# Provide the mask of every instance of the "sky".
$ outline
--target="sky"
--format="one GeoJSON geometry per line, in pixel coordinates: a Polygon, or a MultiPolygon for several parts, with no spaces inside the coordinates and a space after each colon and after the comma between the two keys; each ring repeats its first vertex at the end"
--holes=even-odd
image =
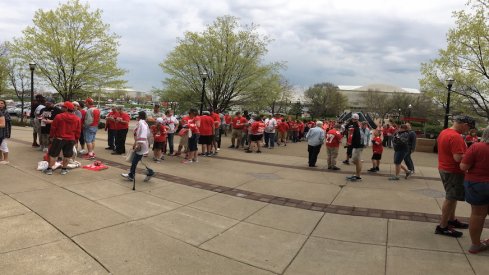
{"type": "MultiPolygon", "coordinates": [[[[125,77],[129,88],[144,91],[163,87],[162,81],[166,77],[159,65],[177,45],[177,38],[182,37],[186,31],[201,32],[219,16],[230,15],[239,18],[241,24],[256,24],[260,34],[267,36],[273,40],[268,46],[268,52],[264,59],[266,63],[278,61],[285,62],[286,68],[281,73],[288,82],[299,89],[305,89],[317,83],[330,82],[337,85],[357,85],[362,86],[375,83],[382,83],[407,88],[419,88],[420,64],[437,57],[438,50],[446,47],[446,32],[454,26],[453,11],[467,9],[465,0],[266,0],[213,0],[209,1],[181,0],[82,0],[81,3],[89,3],[91,10],[99,9],[103,11],[102,19],[110,26],[110,31],[121,36],[118,61],[119,66],[129,71],[125,77]]],[[[9,41],[14,37],[21,37],[23,29],[32,24],[35,11],[55,9],[63,0],[0,0],[0,42],[9,41]]]]}

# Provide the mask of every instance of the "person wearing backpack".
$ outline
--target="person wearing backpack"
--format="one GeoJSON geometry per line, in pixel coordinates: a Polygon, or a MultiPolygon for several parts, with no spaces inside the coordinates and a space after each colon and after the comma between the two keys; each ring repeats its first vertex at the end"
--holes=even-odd
{"type": "Polygon", "coordinates": [[[96,133],[98,129],[98,125],[100,120],[100,110],[95,107],[93,99],[87,98],[85,101],[87,108],[83,126],[84,130],[84,137],[88,152],[87,159],[95,159],[95,155],[94,151],[95,145],[95,139],[96,133]]]}
{"type": "Polygon", "coordinates": [[[399,176],[401,169],[406,173],[405,179],[407,179],[411,173],[405,166],[401,165],[402,162],[410,150],[409,145],[409,136],[408,125],[402,124],[399,129],[392,137],[392,144],[394,149],[394,153],[395,175],[390,177],[389,176],[389,180],[400,180],[399,176]]]}

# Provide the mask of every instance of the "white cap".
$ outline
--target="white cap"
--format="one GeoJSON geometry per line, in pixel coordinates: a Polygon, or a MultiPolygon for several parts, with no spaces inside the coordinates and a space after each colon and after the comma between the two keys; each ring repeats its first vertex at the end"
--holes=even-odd
{"type": "Polygon", "coordinates": [[[163,118],[160,117],[156,119],[156,122],[159,123],[163,123],[163,118]]]}
{"type": "Polygon", "coordinates": [[[352,119],[354,119],[358,120],[359,119],[359,115],[357,113],[353,113],[355,114],[352,114],[352,119]]]}

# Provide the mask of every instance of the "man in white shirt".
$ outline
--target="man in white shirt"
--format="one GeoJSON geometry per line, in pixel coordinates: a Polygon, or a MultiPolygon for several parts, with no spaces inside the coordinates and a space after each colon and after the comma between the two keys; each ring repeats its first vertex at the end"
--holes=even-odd
{"type": "Polygon", "coordinates": [[[167,133],[167,142],[169,149],[169,155],[173,155],[174,151],[174,135],[176,130],[177,130],[179,122],[178,121],[174,115],[172,110],[167,110],[165,113],[165,117],[163,118],[164,122],[164,125],[168,126],[169,129],[167,133]]]}
{"type": "Polygon", "coordinates": [[[264,131],[265,139],[265,147],[268,147],[268,149],[272,149],[274,148],[275,138],[275,133],[277,126],[277,121],[274,117],[270,117],[265,120],[265,133],[264,131]]]}

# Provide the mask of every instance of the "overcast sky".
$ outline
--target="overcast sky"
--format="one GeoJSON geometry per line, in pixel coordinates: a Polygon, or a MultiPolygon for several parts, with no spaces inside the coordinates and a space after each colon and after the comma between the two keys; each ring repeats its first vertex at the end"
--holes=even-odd
{"type": "MultiPolygon", "coordinates": [[[[420,63],[436,57],[438,49],[446,47],[446,34],[449,28],[455,26],[451,11],[465,9],[465,0],[291,0],[207,0],[88,0],[91,9],[103,9],[103,21],[111,25],[111,31],[121,36],[119,54],[119,65],[129,71],[126,77],[129,87],[148,92],[152,87],[161,88],[165,76],[158,65],[175,46],[177,37],[183,37],[184,31],[201,31],[217,17],[225,15],[237,16],[243,24],[256,23],[259,27],[259,31],[273,39],[265,62],[285,61],[288,68],[281,73],[293,85],[306,88],[316,83],[331,82],[337,85],[365,85],[375,83],[383,83],[408,88],[419,88],[420,63]]],[[[23,28],[31,24],[36,9],[55,9],[61,0],[2,0],[0,7],[0,42],[21,36],[23,28]]]]}

